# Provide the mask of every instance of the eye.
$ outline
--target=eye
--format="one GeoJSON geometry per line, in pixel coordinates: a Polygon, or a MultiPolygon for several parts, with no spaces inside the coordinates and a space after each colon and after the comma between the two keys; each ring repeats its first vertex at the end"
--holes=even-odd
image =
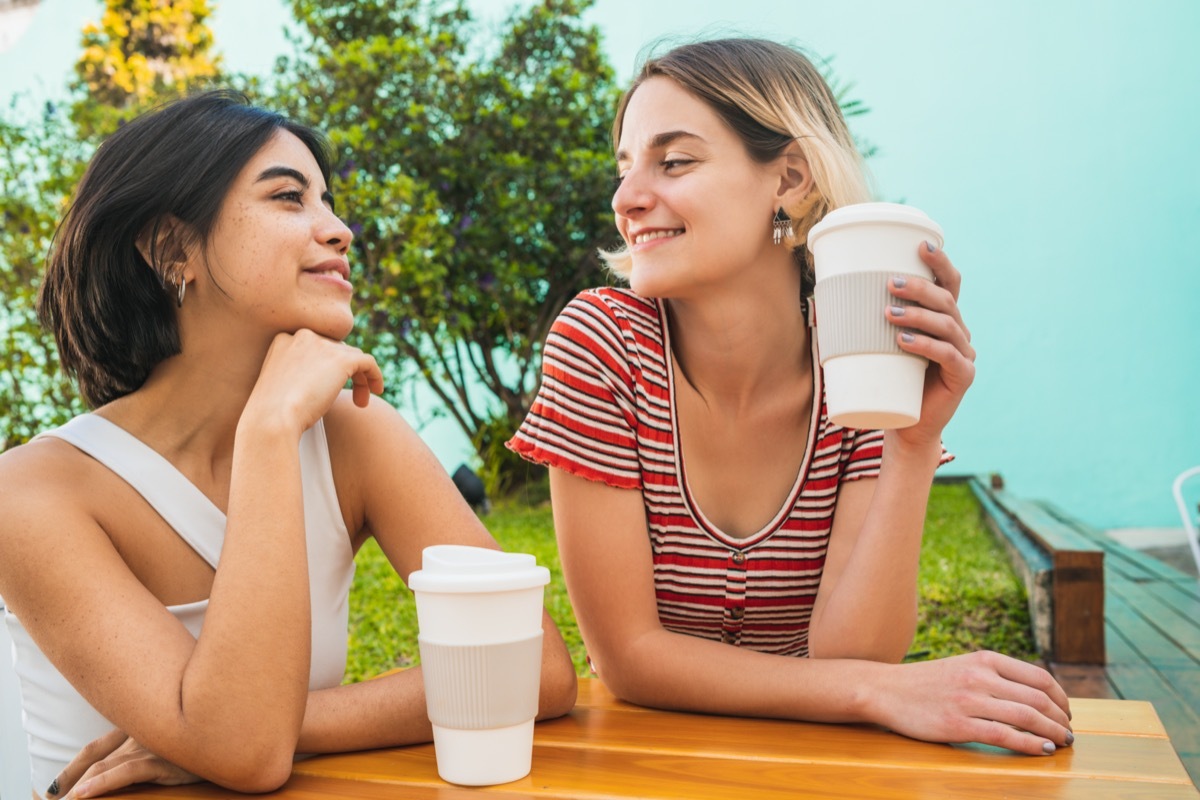
{"type": "Polygon", "coordinates": [[[289,190],[275,194],[273,199],[282,200],[301,205],[303,204],[303,195],[301,191],[297,190],[289,190]]]}
{"type": "Polygon", "coordinates": [[[693,161],[695,160],[678,158],[676,159],[666,159],[661,162],[660,163],[663,168],[668,171],[689,165],[695,162],[693,161]]]}
{"type": "Polygon", "coordinates": [[[614,189],[618,188],[622,183],[625,176],[621,174],[612,177],[612,184],[614,189]]]}

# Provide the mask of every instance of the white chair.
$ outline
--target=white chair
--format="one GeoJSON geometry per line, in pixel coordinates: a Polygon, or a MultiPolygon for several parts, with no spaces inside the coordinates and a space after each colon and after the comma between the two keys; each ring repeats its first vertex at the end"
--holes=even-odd
{"type": "Polygon", "coordinates": [[[4,620],[5,605],[0,597],[0,799],[5,800],[28,800],[31,796],[31,775],[26,736],[22,726],[19,683],[13,667],[13,644],[4,620]]]}
{"type": "Polygon", "coordinates": [[[1192,554],[1197,566],[1198,571],[1200,571],[1200,534],[1197,529],[1197,515],[1188,506],[1184,496],[1184,485],[1192,478],[1200,476],[1200,466],[1183,471],[1175,480],[1173,484],[1173,493],[1184,527],[1192,554]]]}

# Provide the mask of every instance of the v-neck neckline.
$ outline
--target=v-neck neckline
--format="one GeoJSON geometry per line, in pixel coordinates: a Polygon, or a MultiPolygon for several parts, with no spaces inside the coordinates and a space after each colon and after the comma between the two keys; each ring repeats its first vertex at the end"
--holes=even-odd
{"type": "Polygon", "coordinates": [[[679,424],[674,366],[675,362],[665,301],[660,298],[655,301],[658,307],[664,351],[672,440],[672,452],[680,491],[690,515],[699,528],[716,541],[735,550],[746,550],[759,544],[771,537],[790,516],[807,480],[818,434],[823,386],[815,335],[810,335],[811,367],[814,388],[805,451],[792,486],[783,504],[766,524],[746,537],[734,537],[725,532],[705,515],[688,484],[679,424]]]}

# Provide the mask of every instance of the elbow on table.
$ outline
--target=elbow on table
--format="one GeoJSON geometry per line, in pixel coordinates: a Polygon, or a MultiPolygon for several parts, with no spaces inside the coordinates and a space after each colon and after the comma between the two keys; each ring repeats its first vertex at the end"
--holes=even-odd
{"type": "Polygon", "coordinates": [[[260,730],[254,734],[239,735],[213,732],[178,743],[183,751],[173,754],[164,751],[163,757],[201,778],[240,793],[264,793],[277,790],[287,782],[292,772],[298,736],[260,730]]]}
{"type": "Polygon", "coordinates": [[[282,787],[290,778],[294,760],[294,748],[286,751],[282,749],[253,758],[239,758],[228,760],[218,768],[219,774],[214,773],[206,776],[211,781],[225,788],[242,793],[257,794],[272,792],[282,787]]]}

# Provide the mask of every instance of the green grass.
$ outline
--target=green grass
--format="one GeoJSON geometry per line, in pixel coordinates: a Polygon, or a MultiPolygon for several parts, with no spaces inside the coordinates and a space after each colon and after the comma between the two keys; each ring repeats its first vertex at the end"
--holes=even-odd
{"type": "MultiPolygon", "coordinates": [[[[911,650],[934,658],[987,648],[1029,660],[1035,657],[1024,590],[1011,569],[1004,551],[984,526],[978,506],[966,485],[936,485],[931,496],[920,568],[921,599],[918,631],[911,650]]],[[[417,661],[416,616],[412,597],[372,539],[357,554],[358,571],[350,594],[350,641],[346,680],[350,683],[395,667],[411,666],[417,661]]],[[[552,572],[545,596],[546,607],[564,635],[578,673],[586,674],[585,652],[565,590],[553,534],[552,516],[548,503],[533,507],[512,501],[498,504],[483,520],[505,550],[530,553],[552,572]]]]}
{"type": "Polygon", "coordinates": [[[982,511],[966,484],[939,484],[934,487],[930,500],[919,572],[920,596],[918,629],[911,651],[928,651],[929,657],[936,658],[987,648],[1029,661],[1036,658],[1025,588],[1012,569],[1006,553],[983,523],[982,511]]]}

